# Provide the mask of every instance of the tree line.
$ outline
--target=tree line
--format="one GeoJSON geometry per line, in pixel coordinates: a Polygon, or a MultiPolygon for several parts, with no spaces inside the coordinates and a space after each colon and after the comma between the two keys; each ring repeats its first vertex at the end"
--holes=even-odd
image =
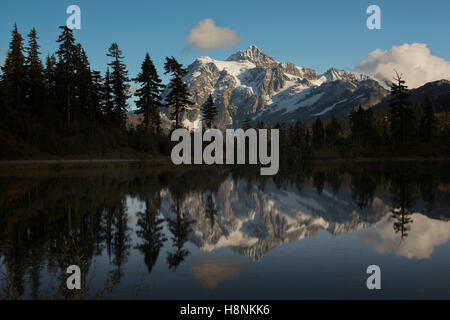
{"type": "Polygon", "coordinates": [[[174,57],[166,57],[165,70],[167,74],[172,74],[166,104],[162,103],[161,94],[164,87],[148,52],[143,60],[140,73],[133,79],[129,78],[127,67],[124,62],[124,55],[117,43],[112,43],[106,54],[110,59],[104,74],[92,69],[86,52],[80,43],[76,42],[72,30],[65,26],[60,26],[61,32],[56,41],[59,45],[56,53],[46,55],[45,65],[40,57],[37,31],[33,28],[27,36],[27,43],[14,25],[7,55],[0,74],[0,152],[2,156],[30,155],[39,152],[53,154],[105,153],[117,150],[135,150],[156,153],[167,153],[168,138],[161,131],[160,108],[168,107],[176,127],[180,126],[180,115],[191,102],[185,84],[181,79],[187,72],[174,57]],[[128,100],[131,96],[130,81],[138,83],[140,88],[135,92],[137,113],[143,115],[144,121],[136,130],[127,127],[128,100]]]}
{"type": "MultiPolygon", "coordinates": [[[[184,79],[188,71],[173,57],[166,57],[163,71],[171,76],[166,96],[162,97],[164,87],[150,55],[146,52],[139,74],[130,80],[122,51],[116,43],[112,43],[106,54],[110,60],[107,64],[105,73],[92,69],[85,50],[75,39],[72,30],[65,26],[60,26],[61,32],[56,42],[60,45],[55,53],[46,55],[45,64],[41,61],[37,32],[34,28],[27,34],[27,43],[14,25],[7,55],[0,74],[0,156],[4,158],[40,154],[97,154],[101,156],[112,152],[128,155],[138,152],[169,155],[171,143],[168,135],[162,130],[160,113],[165,107],[175,129],[183,127],[182,115],[193,104],[184,79]],[[139,84],[135,93],[137,112],[144,120],[137,128],[127,126],[128,101],[131,97],[130,81],[139,84]]],[[[448,147],[450,127],[448,119],[436,115],[433,99],[427,97],[424,101],[412,104],[409,99],[408,89],[400,74],[396,74],[391,90],[391,97],[388,110],[365,109],[360,106],[351,112],[348,119],[338,119],[332,115],[326,122],[318,118],[311,125],[306,121],[300,121],[267,125],[261,122],[252,124],[249,119],[244,121],[244,128],[276,128],[280,130],[280,148],[285,164],[292,164],[306,159],[348,157],[413,156],[448,156],[450,152],[448,147]]],[[[207,128],[214,127],[214,120],[219,112],[210,94],[200,111],[207,128]]]]}

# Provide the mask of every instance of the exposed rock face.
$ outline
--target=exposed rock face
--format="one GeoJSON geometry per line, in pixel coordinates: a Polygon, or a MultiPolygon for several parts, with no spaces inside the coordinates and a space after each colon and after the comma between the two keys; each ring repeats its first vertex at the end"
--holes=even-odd
{"type": "Polygon", "coordinates": [[[251,46],[245,50],[241,50],[224,61],[217,60],[203,56],[187,67],[188,74],[185,78],[192,99],[195,103],[190,109],[185,112],[182,118],[185,127],[192,129],[197,126],[200,118],[200,108],[210,94],[212,94],[216,105],[220,110],[215,120],[215,126],[219,128],[232,127],[241,127],[245,120],[249,118],[252,122],[261,121],[266,123],[287,122],[299,119],[313,120],[317,117],[329,118],[332,113],[339,117],[345,117],[354,108],[361,104],[365,108],[377,103],[387,95],[387,91],[376,81],[367,76],[333,68],[321,75],[309,68],[299,67],[287,62],[279,62],[262,52],[255,46],[251,46]]]}

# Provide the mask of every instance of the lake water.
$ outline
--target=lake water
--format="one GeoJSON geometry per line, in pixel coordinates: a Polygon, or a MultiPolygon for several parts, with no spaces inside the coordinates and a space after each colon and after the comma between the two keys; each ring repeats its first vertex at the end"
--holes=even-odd
{"type": "Polygon", "coordinates": [[[72,298],[74,293],[66,288],[66,268],[73,264],[81,267],[83,289],[75,294],[88,298],[125,299],[381,299],[450,298],[450,172],[448,163],[373,163],[375,164],[313,165],[286,170],[273,177],[260,177],[258,171],[243,167],[228,170],[208,169],[85,169],[2,172],[0,179],[0,298],[72,298]],[[368,290],[366,284],[370,264],[381,268],[381,290],[368,290]]]}

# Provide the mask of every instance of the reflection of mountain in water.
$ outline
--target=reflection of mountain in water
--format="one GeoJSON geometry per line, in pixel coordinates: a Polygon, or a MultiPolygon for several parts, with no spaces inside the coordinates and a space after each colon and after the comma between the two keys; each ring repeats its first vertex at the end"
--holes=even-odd
{"type": "MultiPolygon", "coordinates": [[[[418,232],[411,240],[400,239],[395,232],[390,196],[383,195],[376,197],[363,209],[353,200],[351,190],[347,188],[341,188],[335,196],[326,188],[320,193],[310,185],[305,187],[300,191],[294,186],[279,188],[273,183],[266,184],[263,191],[256,185],[241,179],[233,180],[229,178],[224,181],[212,196],[211,192],[192,192],[184,200],[182,207],[183,214],[196,221],[192,227],[193,231],[190,236],[190,240],[203,250],[208,251],[223,247],[230,247],[235,251],[256,261],[261,260],[264,254],[283,243],[314,236],[322,229],[334,235],[356,232],[378,252],[395,252],[401,256],[421,258],[427,257],[433,250],[434,246],[446,242],[450,237],[450,223],[433,219],[421,214],[413,214],[420,217],[413,220],[411,233],[418,232]],[[212,220],[208,218],[212,203],[215,216],[212,220]],[[404,240],[404,249],[394,249],[395,246],[401,247],[398,242],[404,240]],[[436,225],[440,231],[438,236],[431,232],[436,225]],[[417,237],[428,237],[420,242],[417,237]],[[387,241],[380,241],[383,237],[387,241]]],[[[166,218],[173,218],[173,212],[170,208],[170,193],[162,192],[163,198],[161,211],[166,218]]],[[[435,208],[431,217],[442,216],[448,207],[435,208]]],[[[426,212],[426,205],[419,200],[415,207],[426,212]]]]}
{"type": "MultiPolygon", "coordinates": [[[[193,227],[193,232],[189,239],[203,250],[209,251],[222,247],[230,247],[234,250],[255,260],[260,260],[264,254],[282,243],[313,236],[322,228],[335,235],[352,232],[363,228],[372,223],[377,221],[389,211],[389,207],[382,200],[377,198],[366,208],[362,210],[355,204],[348,190],[342,189],[336,197],[325,188],[320,196],[313,187],[306,187],[300,192],[294,187],[279,189],[273,184],[267,184],[264,191],[258,189],[256,185],[248,185],[246,181],[227,179],[220,186],[214,197],[217,214],[214,225],[204,218],[207,216],[207,193],[193,193],[184,200],[182,212],[197,222],[193,227]]],[[[167,193],[163,198],[161,209],[166,218],[172,218],[173,213],[170,209],[170,198],[167,193]]]]}

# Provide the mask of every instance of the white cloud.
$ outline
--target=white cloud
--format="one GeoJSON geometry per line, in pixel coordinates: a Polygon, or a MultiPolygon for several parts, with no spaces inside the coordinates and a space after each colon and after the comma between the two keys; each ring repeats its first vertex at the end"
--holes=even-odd
{"type": "Polygon", "coordinates": [[[426,44],[420,43],[416,43],[408,44],[406,43],[399,46],[394,46],[389,50],[384,51],[379,49],[372,51],[367,57],[356,64],[356,70],[361,73],[371,74],[378,80],[382,82],[386,80],[391,81],[395,70],[403,75],[407,85],[411,88],[416,88],[428,82],[444,79],[450,79],[450,63],[439,57],[431,55],[430,51],[426,44]]]}
{"type": "Polygon", "coordinates": [[[195,26],[191,30],[190,34],[185,40],[190,46],[198,49],[202,51],[208,51],[213,49],[222,48],[230,48],[237,43],[241,41],[241,39],[235,32],[228,28],[221,27],[217,27],[212,19],[206,19],[201,21],[195,26]]]}

